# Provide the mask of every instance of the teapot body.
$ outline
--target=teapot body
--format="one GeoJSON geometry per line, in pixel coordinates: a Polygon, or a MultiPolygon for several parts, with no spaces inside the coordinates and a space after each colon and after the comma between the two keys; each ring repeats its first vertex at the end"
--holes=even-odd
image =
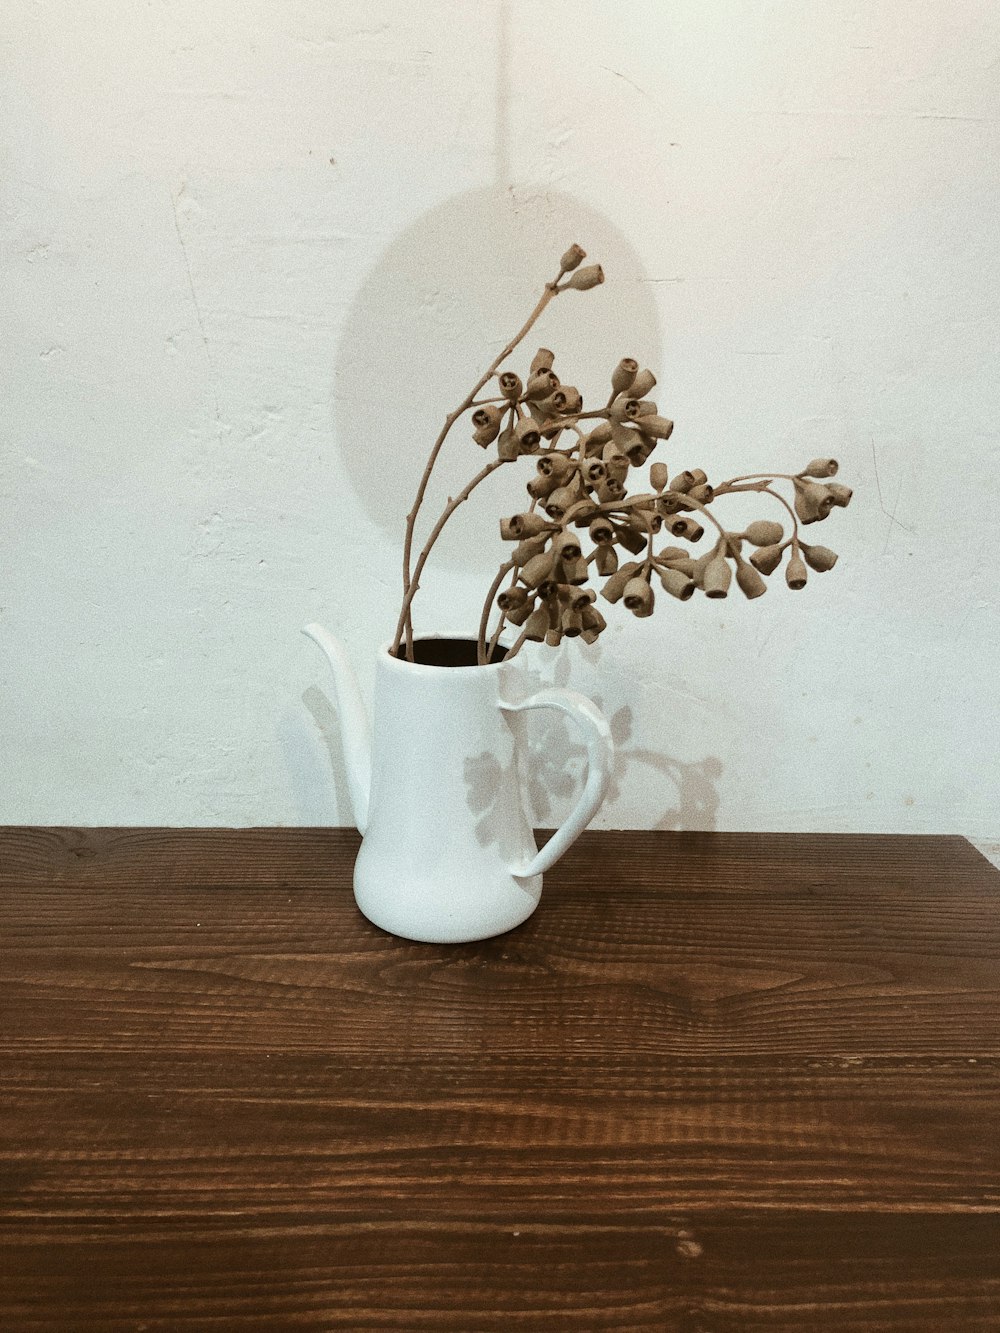
{"type": "Polygon", "coordinates": [[[515,737],[503,705],[518,703],[505,692],[514,687],[515,664],[449,666],[399,660],[383,649],[377,660],[373,715],[372,773],[367,828],[355,867],[354,888],[358,907],[371,922],[399,936],[430,942],[461,942],[494,936],[518,925],[536,909],[542,886],[542,874],[517,874],[528,868],[537,853],[517,771],[515,737]]]}
{"type": "Polygon", "coordinates": [[[415,641],[413,662],[396,657],[386,645],[377,657],[374,702],[374,738],[370,734],[357,682],[340,641],[315,622],[302,631],[325,652],[332,669],[352,810],[363,839],[354,870],[354,891],[359,908],[373,924],[409,940],[454,944],[491,937],[520,925],[538,906],[543,874],[564,853],[598,810],[610,781],[614,754],[608,722],[590,700],[569,689],[549,688],[530,693],[518,662],[506,659],[503,645],[491,665],[478,666],[475,639],[435,636],[415,641]],[[587,757],[586,781],[572,812],[539,852],[535,845],[518,769],[519,759],[510,715],[535,709],[556,709],[569,717],[582,733],[587,757]]]}

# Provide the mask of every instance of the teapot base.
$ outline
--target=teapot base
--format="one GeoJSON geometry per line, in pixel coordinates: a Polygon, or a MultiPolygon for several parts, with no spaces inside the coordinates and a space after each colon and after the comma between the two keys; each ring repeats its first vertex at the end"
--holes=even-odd
{"type": "Polygon", "coordinates": [[[485,894],[467,883],[450,885],[428,881],[406,884],[404,888],[396,882],[388,883],[378,878],[371,882],[356,870],[354,884],[355,900],[360,911],[372,924],[400,938],[423,943],[450,944],[476,942],[506,933],[526,921],[537,908],[542,888],[542,875],[523,880],[512,876],[499,893],[495,882],[485,894]]]}

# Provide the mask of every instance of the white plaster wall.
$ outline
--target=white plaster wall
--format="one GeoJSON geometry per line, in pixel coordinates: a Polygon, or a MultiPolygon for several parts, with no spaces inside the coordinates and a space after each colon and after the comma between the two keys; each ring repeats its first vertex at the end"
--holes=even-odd
{"type": "MultiPolygon", "coordinates": [[[[614,717],[624,759],[601,825],[955,832],[998,840],[997,350],[1000,9],[990,0],[771,0],[505,3],[174,0],[134,6],[107,0],[7,0],[3,14],[3,354],[0,594],[3,821],[99,824],[307,824],[348,822],[323,663],[298,626],[320,618],[343,635],[370,689],[371,656],[396,619],[402,516],[436,425],[520,322],[565,244],[577,239],[608,272],[600,291],[561,298],[538,330],[566,377],[599,392],[618,357],[632,353],[659,371],[661,407],[678,423],[666,458],[720,477],[835,454],[857,498],[821,530],[842,561],[797,595],[777,583],[763,600],[667,604],[647,623],[618,614],[599,648],[539,656],[541,673],[596,694],[614,717]]],[[[418,628],[472,626],[496,561],[494,502],[471,503],[417,600],[418,628]]],[[[442,475],[438,502],[482,455],[459,437],[442,475]]],[[[567,735],[553,731],[556,776],[577,763],[567,735]]],[[[566,806],[566,783],[537,813],[545,823],[566,806]]]]}

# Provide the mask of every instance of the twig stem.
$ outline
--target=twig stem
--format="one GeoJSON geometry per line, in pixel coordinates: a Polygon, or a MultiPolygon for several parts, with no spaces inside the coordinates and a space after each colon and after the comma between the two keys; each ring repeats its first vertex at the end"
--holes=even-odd
{"type": "Polygon", "coordinates": [[[492,608],[494,599],[506,575],[517,566],[514,561],[509,561],[501,566],[486,597],[480,621],[477,640],[477,661],[479,665],[486,665],[491,660],[493,644],[490,645],[490,653],[486,652],[486,636],[489,618],[492,608]]]}
{"type": "MultiPolygon", "coordinates": [[[[410,606],[419,586],[419,580],[428,557],[447,521],[455,511],[469,496],[476,487],[498,468],[513,460],[495,459],[484,467],[455,497],[451,498],[433,528],[417,560],[408,583],[397,625],[392,650],[393,654],[398,656],[398,651],[405,627],[408,622],[410,606]]],[[[412,638],[407,642],[407,659],[412,661],[412,638]]]]}
{"type": "MultiPolygon", "coordinates": [[[[547,283],[536,305],[521,329],[506,345],[468,394],[459,407],[447,416],[443,427],[433,445],[418,487],[413,506],[407,516],[403,557],[403,582],[404,602],[392,648],[393,655],[398,655],[400,643],[405,631],[407,660],[413,660],[410,607],[415,591],[413,581],[420,576],[418,570],[411,571],[411,564],[414,529],[430,477],[441,449],[452,426],[472,404],[476,396],[495,373],[500,364],[513,352],[560,290],[557,283],[565,271],[561,268],[555,281],[547,283]]],[[[436,539],[436,531],[431,538],[436,539]]]]}

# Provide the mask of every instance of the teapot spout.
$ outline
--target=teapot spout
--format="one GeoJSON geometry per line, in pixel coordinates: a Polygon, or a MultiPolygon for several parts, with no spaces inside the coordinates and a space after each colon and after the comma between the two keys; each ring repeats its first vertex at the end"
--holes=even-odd
{"type": "Polygon", "coordinates": [[[369,724],[355,674],[344,649],[338,639],[317,623],[310,623],[301,631],[317,644],[327,657],[334,675],[335,695],[339,715],[342,750],[347,773],[349,794],[356,828],[364,835],[367,827],[371,778],[371,742],[369,724]]]}

